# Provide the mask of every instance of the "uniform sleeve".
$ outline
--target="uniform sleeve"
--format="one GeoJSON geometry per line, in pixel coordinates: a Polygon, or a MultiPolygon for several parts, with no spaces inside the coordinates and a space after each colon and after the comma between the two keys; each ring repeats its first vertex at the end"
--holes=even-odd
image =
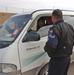
{"type": "Polygon", "coordinates": [[[58,39],[57,35],[53,32],[53,29],[50,29],[48,33],[48,39],[44,47],[44,50],[48,53],[50,53],[50,51],[55,52],[58,44],[58,39]]]}
{"type": "Polygon", "coordinates": [[[53,29],[50,29],[48,33],[48,43],[50,43],[55,49],[57,47],[58,43],[58,39],[57,35],[53,32],[53,29]]]}

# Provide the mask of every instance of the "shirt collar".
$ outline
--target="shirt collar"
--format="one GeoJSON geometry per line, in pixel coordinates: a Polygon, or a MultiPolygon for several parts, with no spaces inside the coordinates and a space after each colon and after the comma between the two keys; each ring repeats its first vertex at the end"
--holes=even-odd
{"type": "Polygon", "coordinates": [[[56,24],[57,24],[65,21],[61,20],[60,20],[55,23],[56,24]]]}

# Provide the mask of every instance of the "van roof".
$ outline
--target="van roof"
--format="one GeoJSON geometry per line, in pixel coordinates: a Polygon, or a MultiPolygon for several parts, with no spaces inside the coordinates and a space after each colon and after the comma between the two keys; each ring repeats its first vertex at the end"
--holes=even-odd
{"type": "MultiPolygon", "coordinates": [[[[28,14],[32,14],[38,12],[48,12],[46,11],[50,12],[51,10],[51,12],[55,9],[42,9],[38,10],[34,10],[26,11],[22,13],[20,13],[14,16],[16,16],[28,14]]],[[[71,13],[71,16],[73,14],[74,16],[74,10],[61,10],[64,12],[71,13]]]]}

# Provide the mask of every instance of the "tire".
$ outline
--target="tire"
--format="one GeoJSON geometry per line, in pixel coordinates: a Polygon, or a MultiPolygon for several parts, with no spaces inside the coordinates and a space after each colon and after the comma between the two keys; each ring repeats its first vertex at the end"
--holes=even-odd
{"type": "Polygon", "coordinates": [[[40,71],[38,75],[48,75],[48,64],[46,64],[40,71]]]}

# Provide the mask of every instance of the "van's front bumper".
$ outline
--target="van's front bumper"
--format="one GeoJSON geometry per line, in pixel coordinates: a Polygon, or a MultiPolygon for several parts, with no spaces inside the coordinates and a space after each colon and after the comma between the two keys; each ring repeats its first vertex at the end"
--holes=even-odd
{"type": "Polygon", "coordinates": [[[19,71],[15,71],[17,72],[7,73],[0,73],[0,75],[21,75],[21,72],[19,71]]]}
{"type": "Polygon", "coordinates": [[[13,74],[8,74],[0,73],[0,75],[15,75],[13,74]]]}
{"type": "MultiPolygon", "coordinates": [[[[3,74],[3,73],[0,73],[0,75],[18,75],[18,74],[3,74]]],[[[19,75],[20,75],[20,74],[19,75]]]]}
{"type": "Polygon", "coordinates": [[[0,75],[8,75],[10,74],[6,74],[0,73],[0,75]]]}
{"type": "Polygon", "coordinates": [[[0,73],[0,75],[16,75],[14,74],[8,74],[0,73]]]}
{"type": "Polygon", "coordinates": [[[1,73],[0,73],[0,75],[5,75],[1,73]]]}

